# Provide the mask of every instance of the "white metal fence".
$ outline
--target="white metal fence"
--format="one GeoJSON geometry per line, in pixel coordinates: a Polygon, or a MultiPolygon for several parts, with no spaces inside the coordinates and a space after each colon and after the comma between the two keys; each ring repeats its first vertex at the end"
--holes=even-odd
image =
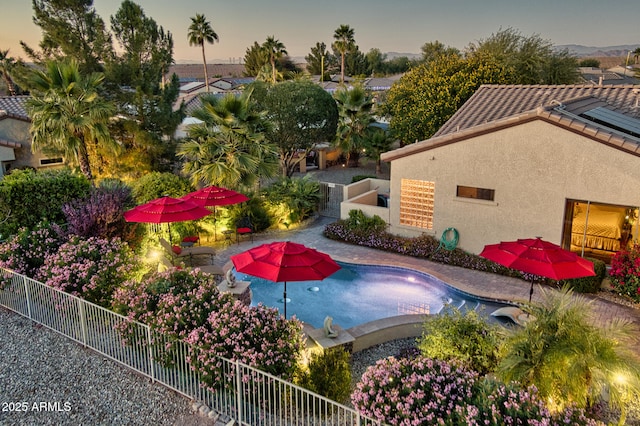
{"type": "Polygon", "coordinates": [[[5,307],[71,339],[188,397],[204,403],[212,409],[242,424],[249,425],[356,426],[381,425],[378,421],[364,417],[354,410],[247,365],[221,358],[221,384],[215,392],[205,388],[202,376],[191,368],[187,358],[196,354],[196,348],[183,342],[171,342],[165,336],[155,333],[146,325],[130,321],[125,317],[79,298],[52,288],[22,275],[2,269],[4,279],[0,291],[0,305],[5,307]],[[126,326],[127,333],[120,332],[126,326]]]}

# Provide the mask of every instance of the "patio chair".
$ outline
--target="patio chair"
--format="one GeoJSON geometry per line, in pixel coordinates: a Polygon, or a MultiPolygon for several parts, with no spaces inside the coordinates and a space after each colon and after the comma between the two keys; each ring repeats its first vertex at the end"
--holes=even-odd
{"type": "Polygon", "coordinates": [[[240,218],[236,224],[236,241],[239,245],[240,239],[244,236],[248,236],[253,243],[253,226],[249,217],[240,218]]]}
{"type": "Polygon", "coordinates": [[[215,251],[213,248],[205,246],[189,247],[172,246],[167,240],[160,238],[159,240],[160,244],[173,264],[177,260],[188,258],[192,266],[193,262],[193,256],[210,256],[210,263],[212,263],[215,255],[215,251]]]}

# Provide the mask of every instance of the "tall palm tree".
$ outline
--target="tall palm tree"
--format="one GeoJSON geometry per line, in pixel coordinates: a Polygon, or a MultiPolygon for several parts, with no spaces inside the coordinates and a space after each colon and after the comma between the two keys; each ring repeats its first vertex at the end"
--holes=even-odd
{"type": "Polygon", "coordinates": [[[338,141],[338,146],[346,153],[347,165],[348,167],[352,160],[357,168],[360,151],[363,147],[365,140],[373,130],[370,126],[375,120],[373,112],[374,104],[373,99],[360,83],[350,88],[344,87],[335,92],[334,97],[337,103],[339,116],[337,133],[338,141]]]}
{"type": "Polygon", "coordinates": [[[117,145],[109,133],[108,124],[115,112],[114,105],[100,96],[99,91],[105,76],[101,73],[95,73],[85,76],[80,73],[78,63],[74,60],[68,62],[49,62],[44,70],[34,70],[28,81],[32,96],[27,102],[26,107],[31,120],[32,150],[61,152],[69,162],[78,164],[82,173],[90,180],[93,178],[87,147],[97,144],[102,144],[116,151],[117,145]]]}
{"type": "Polygon", "coordinates": [[[254,111],[250,90],[239,96],[230,93],[223,98],[208,96],[202,98],[202,108],[194,112],[193,116],[204,122],[190,128],[187,139],[178,147],[178,155],[184,159],[183,171],[190,176],[194,184],[217,185],[234,188],[251,187],[261,178],[275,177],[278,172],[278,161],[276,148],[264,141],[264,127],[269,125],[264,121],[264,115],[254,111]]]}
{"type": "Polygon", "coordinates": [[[10,96],[15,96],[16,92],[15,87],[11,74],[15,64],[15,59],[9,56],[9,49],[5,50],[0,50],[0,73],[4,79],[7,90],[10,96]]]}
{"type": "Polygon", "coordinates": [[[269,36],[263,44],[262,47],[268,56],[272,71],[272,82],[275,84],[277,81],[276,60],[283,56],[288,54],[284,44],[278,40],[273,36],[269,36]]]}
{"type": "Polygon", "coordinates": [[[205,42],[212,44],[216,41],[219,41],[218,35],[211,26],[210,22],[208,22],[203,14],[196,14],[196,16],[191,18],[191,24],[188,29],[188,40],[190,45],[196,45],[201,46],[203,59],[205,82],[207,92],[209,92],[209,84],[206,58],[204,46],[205,42]]]}
{"type": "Polygon", "coordinates": [[[622,417],[625,409],[623,401],[630,395],[639,396],[640,366],[632,354],[632,337],[638,332],[623,322],[614,323],[606,329],[600,329],[590,325],[590,303],[583,297],[574,295],[570,289],[565,288],[559,293],[544,290],[542,304],[525,308],[533,318],[523,328],[513,329],[505,344],[504,356],[498,368],[498,374],[504,381],[516,381],[526,386],[535,385],[543,398],[551,400],[559,407],[571,403],[586,407],[597,401],[605,390],[610,394],[610,403],[622,409],[622,417]],[[619,380],[625,376],[624,384],[619,380]]]}
{"type": "Polygon", "coordinates": [[[333,36],[336,41],[332,44],[334,49],[340,52],[341,56],[341,83],[344,83],[345,59],[345,55],[355,47],[354,30],[348,25],[343,24],[338,28],[335,31],[333,36]]]}

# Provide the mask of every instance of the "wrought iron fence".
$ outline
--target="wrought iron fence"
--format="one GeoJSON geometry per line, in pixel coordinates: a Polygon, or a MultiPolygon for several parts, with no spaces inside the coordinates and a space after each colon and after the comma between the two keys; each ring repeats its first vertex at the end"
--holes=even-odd
{"type": "Polygon", "coordinates": [[[245,425],[317,425],[356,426],[382,425],[377,421],[363,416],[351,408],[340,404],[245,364],[220,357],[220,376],[214,389],[208,388],[201,374],[193,368],[189,361],[198,355],[198,348],[183,342],[173,341],[166,336],[154,332],[146,325],[131,321],[123,316],[79,298],[52,288],[32,279],[5,269],[1,269],[3,277],[0,293],[0,305],[77,342],[191,399],[202,402],[215,411],[245,425]]]}

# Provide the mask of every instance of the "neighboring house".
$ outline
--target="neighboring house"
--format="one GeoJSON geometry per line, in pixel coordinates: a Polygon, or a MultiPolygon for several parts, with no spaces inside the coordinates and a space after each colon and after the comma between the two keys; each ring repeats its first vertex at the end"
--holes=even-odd
{"type": "Polygon", "coordinates": [[[381,159],[390,163],[389,232],[400,235],[415,236],[425,233],[440,238],[448,227],[459,231],[459,248],[478,254],[486,244],[538,236],[572,250],[607,259],[613,253],[638,238],[638,207],[640,203],[640,88],[632,86],[567,85],[563,86],[507,86],[483,85],[433,137],[383,154],[381,159]]]}
{"type": "Polygon", "coordinates": [[[44,155],[38,152],[32,154],[31,145],[31,137],[29,130],[31,122],[29,117],[26,112],[25,107],[28,96],[6,96],[0,98],[0,177],[7,173],[12,169],[30,167],[37,169],[41,169],[59,166],[65,163],[62,157],[53,157],[44,155]]]}

